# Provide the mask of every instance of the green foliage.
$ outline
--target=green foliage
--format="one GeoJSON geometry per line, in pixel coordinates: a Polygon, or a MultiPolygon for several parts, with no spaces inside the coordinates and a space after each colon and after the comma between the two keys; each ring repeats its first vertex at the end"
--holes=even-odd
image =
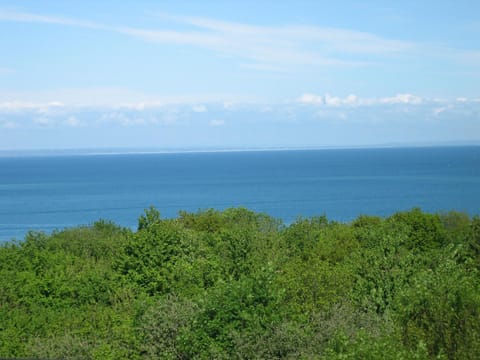
{"type": "Polygon", "coordinates": [[[254,243],[253,245],[255,234],[249,229],[244,229],[236,226],[230,229],[222,230],[219,235],[220,251],[227,277],[237,280],[243,275],[249,274],[253,267],[253,257],[252,255],[254,243]]]}
{"type": "Polygon", "coordinates": [[[460,266],[450,258],[441,259],[436,269],[424,269],[416,274],[412,280],[412,285],[402,291],[397,298],[396,314],[402,327],[403,340],[408,344],[415,344],[422,340],[427,346],[430,355],[445,355],[450,359],[460,359],[469,358],[471,354],[480,354],[480,292],[479,275],[477,271],[460,266]]]}
{"type": "Polygon", "coordinates": [[[413,256],[411,252],[403,246],[405,236],[380,233],[380,237],[375,246],[370,246],[362,248],[358,251],[350,256],[348,260],[355,278],[352,290],[350,295],[353,300],[360,308],[374,311],[379,314],[383,314],[389,310],[393,300],[397,295],[398,291],[408,282],[417,269],[419,258],[413,256]]]}
{"type": "Polygon", "coordinates": [[[308,317],[315,313],[329,308],[334,304],[348,295],[353,283],[353,276],[349,269],[342,265],[333,265],[327,261],[317,258],[312,260],[307,263],[298,258],[294,258],[285,265],[282,270],[279,282],[285,291],[285,304],[290,310],[292,316],[308,317]]]}
{"type": "Polygon", "coordinates": [[[461,244],[465,242],[465,239],[471,236],[471,222],[469,217],[467,214],[454,211],[451,211],[447,213],[440,214],[440,219],[445,230],[445,235],[448,242],[456,244],[461,244]]]}
{"type": "Polygon", "coordinates": [[[194,319],[198,314],[199,310],[198,306],[190,300],[173,295],[168,295],[149,307],[138,320],[136,326],[142,340],[141,350],[144,358],[151,359],[184,359],[189,358],[189,354],[185,349],[186,346],[184,338],[191,332],[194,325],[194,319]]]}
{"type": "Polygon", "coordinates": [[[416,208],[407,212],[400,212],[392,216],[389,220],[394,223],[406,225],[408,238],[405,242],[405,246],[409,249],[414,250],[421,250],[434,248],[443,245],[445,242],[445,230],[440,217],[438,214],[431,214],[423,213],[420,209],[416,208]]]}
{"type": "Polygon", "coordinates": [[[345,260],[358,248],[358,243],[351,227],[334,223],[329,224],[323,216],[312,221],[301,221],[293,225],[293,230],[284,232],[287,244],[295,240],[291,235],[300,233],[301,251],[296,250],[297,256],[290,255],[282,265],[279,280],[286,292],[286,301],[291,308],[291,313],[306,316],[314,312],[322,311],[347,296],[349,291],[353,284],[353,274],[345,260]],[[307,248],[304,247],[307,242],[309,244],[307,248]]]}
{"type": "Polygon", "coordinates": [[[185,227],[194,230],[204,232],[215,232],[224,227],[226,224],[225,218],[221,214],[221,213],[213,209],[208,209],[208,210],[195,214],[182,211],[179,212],[179,221],[185,225],[185,227]]]}
{"type": "Polygon", "coordinates": [[[330,222],[325,216],[299,220],[288,226],[271,217],[242,208],[219,211],[210,209],[194,213],[180,212],[177,219],[164,220],[156,208],[149,208],[139,218],[137,231],[133,232],[103,220],[84,226],[54,232],[51,236],[40,232],[29,232],[23,241],[3,243],[0,250],[0,357],[15,358],[128,359],[466,359],[478,357],[480,350],[480,218],[456,212],[429,214],[417,209],[397,213],[386,219],[364,215],[349,223],[330,222]]]}
{"type": "Polygon", "coordinates": [[[354,228],[373,228],[377,227],[382,224],[382,220],[380,217],[374,216],[365,215],[361,215],[351,223],[354,228]]]}
{"type": "Polygon", "coordinates": [[[299,219],[294,223],[285,229],[283,236],[289,254],[294,255],[308,256],[308,254],[313,247],[318,243],[321,230],[328,226],[328,220],[325,215],[320,217],[316,217],[309,219],[299,219]]]}
{"type": "Polygon", "coordinates": [[[160,295],[166,294],[174,289],[175,282],[174,271],[177,263],[181,258],[188,255],[192,241],[192,235],[184,228],[172,221],[161,221],[155,217],[154,221],[145,223],[136,233],[131,236],[116,264],[116,269],[130,281],[151,295],[159,294],[160,295]]]}
{"type": "Polygon", "coordinates": [[[185,338],[185,344],[189,353],[194,357],[198,354],[205,358],[215,358],[219,357],[230,358],[235,355],[236,351],[235,339],[239,337],[246,338],[255,337],[277,321],[280,315],[278,307],[283,293],[277,289],[274,282],[275,274],[272,268],[267,266],[252,276],[226,283],[222,282],[205,294],[200,301],[200,311],[193,324],[192,330],[185,338]]]}
{"type": "Polygon", "coordinates": [[[145,210],[144,214],[143,214],[139,217],[138,222],[137,230],[140,231],[144,229],[148,228],[160,222],[160,213],[158,210],[151,206],[150,208],[145,210]]]}
{"type": "Polygon", "coordinates": [[[475,259],[478,269],[480,269],[480,216],[477,216],[472,219],[470,226],[471,235],[467,244],[468,248],[468,253],[475,259]]]}

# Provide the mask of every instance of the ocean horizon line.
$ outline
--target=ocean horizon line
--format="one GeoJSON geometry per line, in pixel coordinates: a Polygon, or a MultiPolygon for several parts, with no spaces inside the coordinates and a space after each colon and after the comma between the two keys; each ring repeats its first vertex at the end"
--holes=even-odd
{"type": "Polygon", "coordinates": [[[357,145],[342,145],[336,146],[332,145],[318,146],[304,146],[300,147],[292,146],[264,147],[234,147],[230,148],[226,147],[210,148],[121,148],[114,147],[110,148],[70,148],[48,149],[0,149],[0,157],[26,157],[37,156],[41,157],[48,156],[95,156],[118,155],[143,155],[166,154],[183,154],[206,153],[227,153],[248,152],[305,151],[328,150],[380,149],[407,148],[453,147],[475,147],[480,146],[480,142],[470,142],[466,143],[460,142],[446,142],[442,143],[399,143],[379,144],[357,145]]]}

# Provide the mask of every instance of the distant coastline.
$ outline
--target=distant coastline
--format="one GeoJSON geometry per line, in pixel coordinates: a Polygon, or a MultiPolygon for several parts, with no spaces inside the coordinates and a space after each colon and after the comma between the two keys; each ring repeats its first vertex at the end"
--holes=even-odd
{"type": "Polygon", "coordinates": [[[181,148],[121,148],[100,148],[44,149],[6,149],[0,150],[0,157],[36,157],[59,156],[94,156],[117,155],[132,155],[171,154],[204,153],[253,152],[286,151],[344,150],[359,149],[406,148],[445,147],[476,147],[480,146],[480,142],[462,142],[458,142],[418,143],[393,143],[379,144],[357,145],[343,145],[335,146],[331,145],[319,146],[282,146],[260,147],[217,147],[207,148],[203,147],[181,148]]]}

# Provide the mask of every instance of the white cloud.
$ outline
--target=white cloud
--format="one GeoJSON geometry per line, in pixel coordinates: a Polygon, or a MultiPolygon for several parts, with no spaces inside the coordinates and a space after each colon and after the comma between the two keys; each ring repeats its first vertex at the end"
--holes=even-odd
{"type": "Polygon", "coordinates": [[[325,97],[325,104],[329,106],[338,106],[342,105],[343,101],[339,97],[331,96],[330,94],[326,94],[325,97]]]}
{"type": "Polygon", "coordinates": [[[420,97],[410,94],[397,94],[396,96],[392,97],[383,98],[379,100],[380,103],[389,104],[413,104],[417,105],[422,103],[422,99],[420,97]]]}
{"type": "Polygon", "coordinates": [[[225,121],[220,119],[214,119],[216,120],[211,120],[209,123],[210,126],[215,127],[221,126],[225,125],[225,121]]]}
{"type": "Polygon", "coordinates": [[[305,104],[324,104],[324,100],[323,96],[316,95],[307,93],[302,95],[298,98],[298,102],[305,104]]]}
{"type": "Polygon", "coordinates": [[[372,98],[361,98],[356,95],[352,94],[344,98],[333,96],[328,93],[324,96],[306,93],[301,96],[296,101],[303,104],[318,105],[323,105],[336,107],[341,106],[368,106],[386,104],[386,105],[401,104],[418,105],[425,101],[420,97],[410,94],[398,94],[392,97],[372,98]]]}
{"type": "Polygon", "coordinates": [[[452,121],[453,116],[441,116],[445,113],[455,114],[455,119],[460,118],[478,119],[478,115],[480,103],[468,98],[438,99],[422,98],[412,94],[398,94],[394,96],[374,97],[361,97],[357,95],[340,96],[328,94],[320,95],[306,93],[295,99],[278,102],[223,101],[217,98],[171,97],[175,102],[165,102],[154,107],[150,104],[160,104],[150,101],[158,97],[147,97],[141,102],[141,94],[128,106],[118,104],[97,106],[67,105],[62,98],[55,101],[10,101],[0,103],[0,118],[10,122],[0,121],[0,128],[56,127],[90,127],[95,128],[147,126],[153,128],[163,126],[174,126],[181,129],[191,126],[207,126],[218,127],[248,118],[253,123],[261,122],[274,124],[283,122],[303,124],[320,118],[330,121],[361,122],[365,121],[370,122],[378,118],[378,122],[411,120],[415,118],[419,121],[427,120],[452,121]],[[206,119],[202,111],[207,113],[210,120],[206,119]]]}
{"type": "Polygon", "coordinates": [[[356,95],[350,94],[352,95],[348,95],[344,100],[344,103],[348,105],[354,105],[358,104],[359,100],[359,99],[356,95]]]}

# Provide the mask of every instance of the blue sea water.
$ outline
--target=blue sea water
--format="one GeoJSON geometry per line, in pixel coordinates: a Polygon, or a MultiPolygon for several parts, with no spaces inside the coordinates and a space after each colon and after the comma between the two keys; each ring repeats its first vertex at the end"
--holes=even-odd
{"type": "Polygon", "coordinates": [[[21,239],[28,230],[50,231],[80,224],[89,224],[101,218],[111,220],[121,225],[135,228],[140,214],[151,205],[159,209],[163,217],[175,217],[180,210],[194,211],[207,208],[221,209],[240,206],[267,213],[288,223],[300,216],[327,215],[330,220],[349,221],[362,214],[387,216],[397,211],[418,207],[431,212],[455,210],[467,212],[472,215],[480,214],[480,146],[452,147],[349,149],[192,153],[50,156],[18,156],[0,157],[0,240],[21,239]]]}

